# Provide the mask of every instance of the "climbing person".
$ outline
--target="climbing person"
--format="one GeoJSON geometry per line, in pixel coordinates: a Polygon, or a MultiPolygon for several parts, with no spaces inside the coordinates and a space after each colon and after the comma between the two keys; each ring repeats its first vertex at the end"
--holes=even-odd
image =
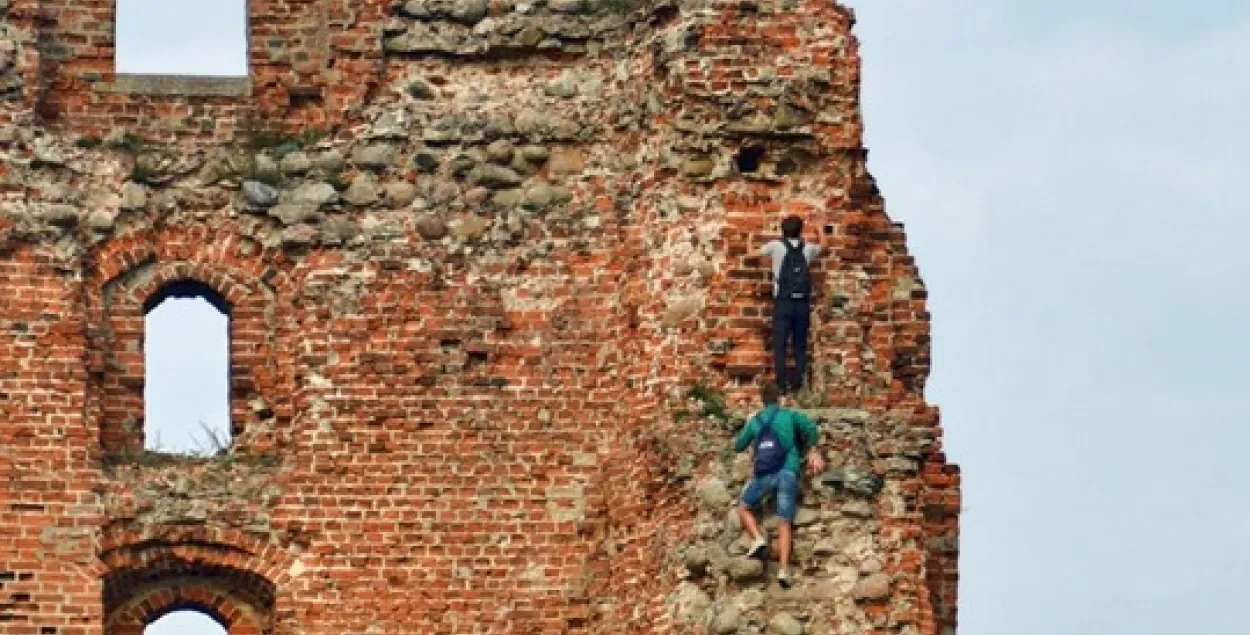
{"type": "Polygon", "coordinates": [[[803,220],[796,216],[789,216],[781,222],[782,238],[768,241],[760,250],[762,254],[771,258],[774,297],[772,337],[776,381],[782,395],[798,392],[806,381],[807,359],[807,343],[810,324],[812,286],[810,264],[822,252],[818,244],[807,244],[802,240],[803,220]],[[795,353],[795,376],[787,382],[786,352],[788,343],[795,353]]]}
{"type": "Polygon", "coordinates": [[[814,474],[824,470],[824,461],[818,450],[818,429],[809,418],[800,412],[784,408],[778,404],[779,390],[774,382],[768,381],[761,385],[760,392],[763,409],[748,420],[735,439],[735,452],[741,452],[750,448],[753,466],[753,475],[743,492],[737,508],[741,524],[753,540],[747,553],[751,557],[757,557],[768,544],[753,511],[770,494],[774,496],[776,512],[780,519],[778,549],[779,570],[778,581],[785,588],[790,587],[789,558],[791,549],[793,525],[797,511],[798,481],[804,459],[801,447],[807,449],[806,463],[809,471],[814,474]]]}

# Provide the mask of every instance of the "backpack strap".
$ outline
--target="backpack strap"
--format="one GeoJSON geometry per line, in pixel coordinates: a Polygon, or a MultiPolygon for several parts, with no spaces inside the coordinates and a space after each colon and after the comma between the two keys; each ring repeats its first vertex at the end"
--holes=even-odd
{"type": "Polygon", "coordinates": [[[761,430],[766,426],[771,427],[775,420],[781,409],[778,407],[772,411],[769,417],[765,418],[760,417],[761,413],[756,415],[756,418],[761,421],[761,430]]]}
{"type": "Polygon", "coordinates": [[[781,241],[788,252],[799,251],[801,255],[806,255],[802,253],[804,248],[804,244],[801,238],[798,241],[798,245],[792,245],[789,239],[783,238],[781,241]]]}

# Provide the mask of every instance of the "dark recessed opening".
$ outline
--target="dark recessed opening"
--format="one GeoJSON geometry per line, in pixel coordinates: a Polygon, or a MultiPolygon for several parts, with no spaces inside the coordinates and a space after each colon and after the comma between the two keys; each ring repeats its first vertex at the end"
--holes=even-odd
{"type": "Polygon", "coordinates": [[[735,162],[740,173],[748,174],[757,172],[765,155],[765,149],[760,146],[749,146],[742,149],[735,158],[735,162]]]}

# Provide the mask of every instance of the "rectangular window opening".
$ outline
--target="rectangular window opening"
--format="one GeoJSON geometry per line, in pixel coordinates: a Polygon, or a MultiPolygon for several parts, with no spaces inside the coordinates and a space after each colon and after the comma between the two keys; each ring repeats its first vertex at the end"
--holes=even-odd
{"type": "MultiPolygon", "coordinates": [[[[127,76],[131,80],[145,76],[168,77],[174,86],[168,90],[216,81],[226,84],[248,77],[248,47],[247,0],[116,0],[115,69],[119,76],[127,76]]],[[[217,88],[222,92],[230,92],[223,88],[217,88]]]]}

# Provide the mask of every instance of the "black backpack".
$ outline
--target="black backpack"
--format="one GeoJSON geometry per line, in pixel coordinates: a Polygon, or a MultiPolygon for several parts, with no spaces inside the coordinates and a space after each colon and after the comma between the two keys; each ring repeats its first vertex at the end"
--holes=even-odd
{"type": "Polygon", "coordinates": [[[797,246],[792,245],[789,240],[783,238],[781,242],[786,250],[780,269],[778,283],[778,299],[809,299],[811,291],[811,284],[809,264],[804,253],[805,249],[801,240],[797,246]]]}
{"type": "Polygon", "coordinates": [[[773,425],[781,408],[777,408],[766,418],[762,419],[760,428],[754,441],[754,476],[765,476],[775,473],[784,467],[788,452],[781,440],[776,434],[773,425]]]}

